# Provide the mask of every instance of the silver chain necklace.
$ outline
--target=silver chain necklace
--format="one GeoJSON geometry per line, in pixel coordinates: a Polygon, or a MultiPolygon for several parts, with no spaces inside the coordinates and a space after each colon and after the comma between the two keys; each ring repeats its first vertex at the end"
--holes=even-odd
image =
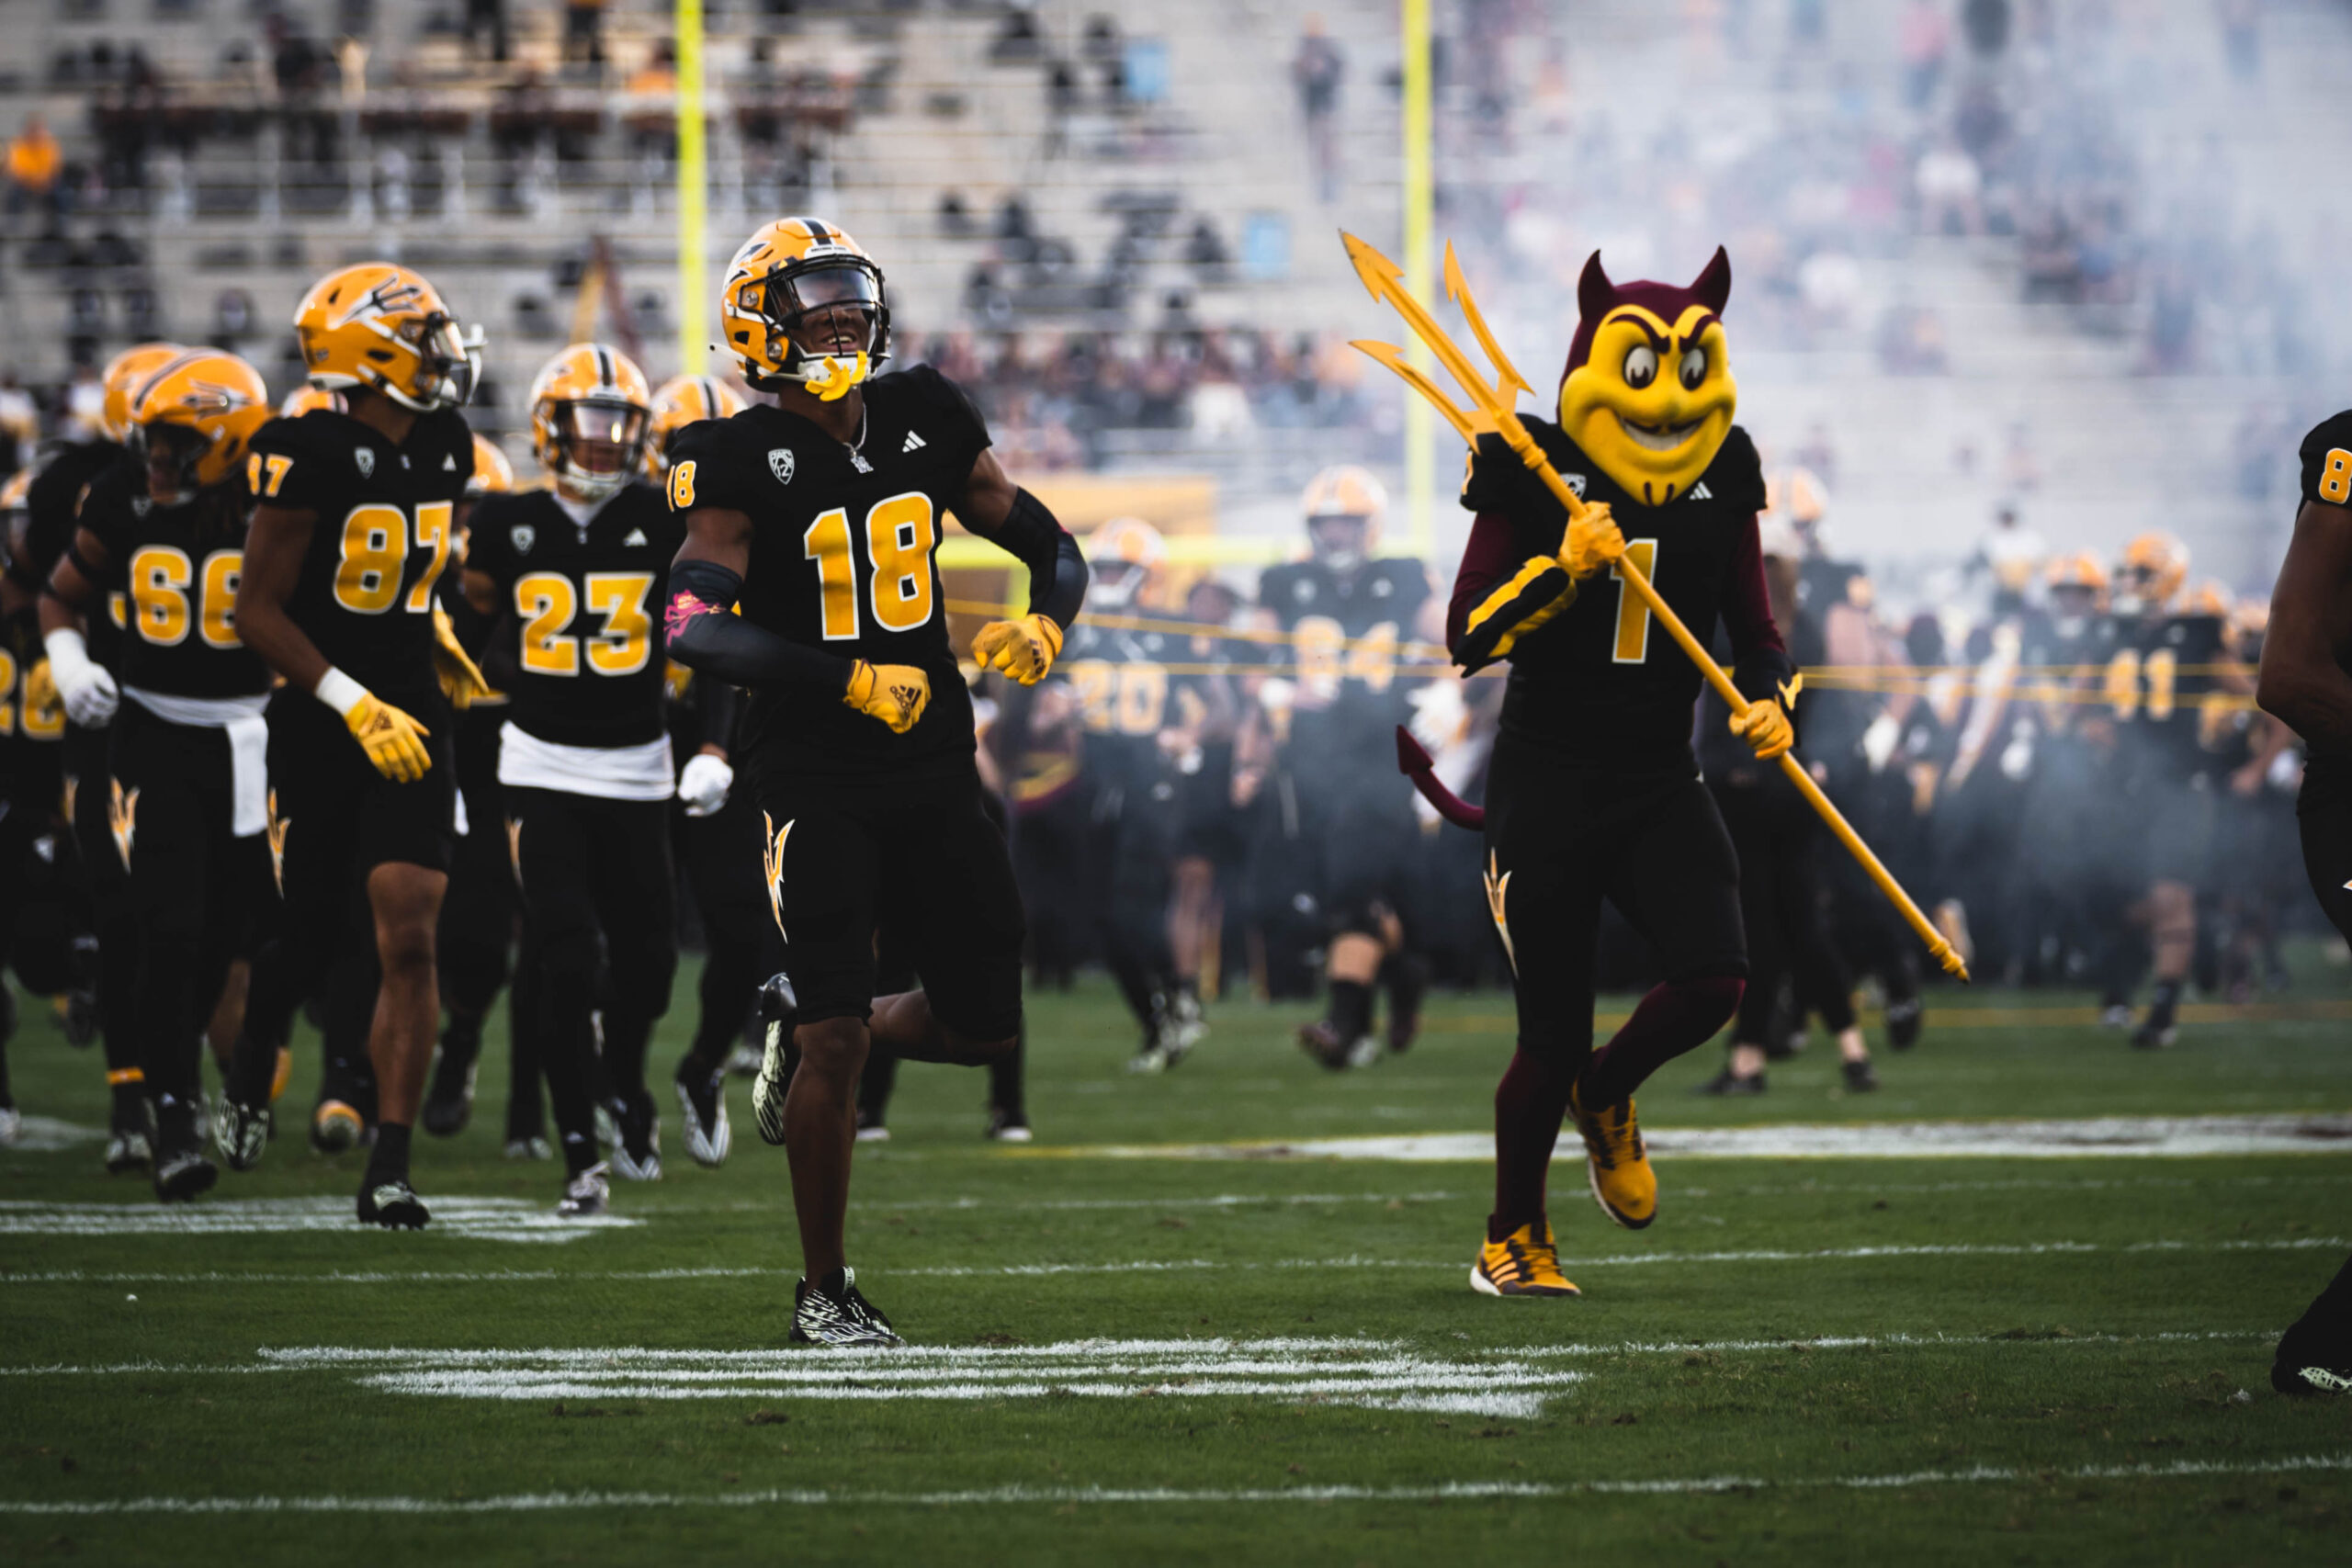
{"type": "Polygon", "coordinates": [[[861,473],[869,473],[873,471],[869,463],[862,457],[862,448],[867,437],[869,411],[862,400],[860,424],[855,443],[842,443],[854,468],[861,473]]]}

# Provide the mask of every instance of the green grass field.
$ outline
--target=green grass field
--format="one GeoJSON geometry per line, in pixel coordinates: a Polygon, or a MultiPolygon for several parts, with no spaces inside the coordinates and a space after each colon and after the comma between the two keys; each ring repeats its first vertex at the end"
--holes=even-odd
{"type": "MultiPolygon", "coordinates": [[[[615,1184],[617,1224],[551,1232],[557,1168],[499,1157],[503,1045],[493,1039],[473,1128],[419,1150],[418,1184],[447,1222],[414,1236],[363,1233],[348,1219],[357,1156],[330,1164],[283,1135],[263,1167],[169,1218],[58,1124],[104,1125],[99,1067],[34,1015],[11,1046],[19,1103],[42,1120],[0,1168],[0,1557],[111,1562],[861,1561],[1419,1562],[1504,1553],[1670,1562],[2345,1562],[2352,1546],[2352,1403],[2282,1400],[2267,1386],[2271,1342],[2352,1249],[2352,1138],[2302,1138],[2299,1152],[1905,1157],[1808,1156],[1809,1124],[2301,1113],[2352,1111],[2352,994],[2340,969],[2266,1010],[2200,1012],[2168,1055],[2132,1054],[2070,995],[1940,996],[1918,1051],[1881,1056],[1883,1093],[1844,1097],[1826,1045],[1776,1069],[1768,1098],[1725,1104],[1689,1093],[1718,1063],[1713,1049],[1676,1064],[1643,1097],[1664,1189],[1660,1221],[1638,1235],[1611,1227],[1585,1194],[1580,1162],[1555,1167],[1553,1214],[1577,1301],[1491,1301],[1464,1280],[1490,1195],[1483,1162],[1277,1156],[1265,1142],[1480,1132],[1510,1042],[1508,998],[1445,998],[1413,1054],[1335,1080],[1287,1043],[1302,1010],[1227,1005],[1197,1056],[1165,1079],[1124,1073],[1130,1034],[1106,987],[1032,998],[1034,1150],[984,1145],[979,1075],[909,1066],[886,1145],[861,1148],[851,1241],[862,1283],[916,1348],[882,1359],[783,1349],[797,1257],[781,1153],[759,1143],[737,1082],[733,1159],[715,1173],[684,1159],[665,1084],[685,1032],[674,1016],[657,1044],[671,1168],[659,1185],[615,1184]],[[1676,1130],[1781,1126],[1772,1157],[1668,1154],[1676,1130]],[[1230,1145],[1225,1157],[1170,1157],[1148,1146],[1230,1145]]],[[[310,1104],[312,1052],[304,1042],[289,1119],[310,1104]]]]}

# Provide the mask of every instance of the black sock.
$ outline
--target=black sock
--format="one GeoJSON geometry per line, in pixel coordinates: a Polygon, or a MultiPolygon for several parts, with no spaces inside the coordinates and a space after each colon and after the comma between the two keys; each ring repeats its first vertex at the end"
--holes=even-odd
{"type": "Polygon", "coordinates": [[[1371,987],[1362,982],[1335,979],[1329,983],[1329,1021],[1343,1043],[1351,1044],[1370,1032],[1373,1000],[1371,987]]]}
{"type": "Polygon", "coordinates": [[[846,1269],[836,1269],[820,1275],[814,1283],[815,1288],[826,1294],[840,1297],[849,1286],[846,1269]]]}
{"type": "Polygon", "coordinates": [[[170,1152],[198,1146],[194,1104],[187,1100],[172,1096],[159,1096],[155,1101],[154,1110],[159,1152],[170,1152]]]}
{"type": "Polygon", "coordinates": [[[241,1034],[232,1049],[231,1061],[224,1076],[224,1092],[231,1101],[251,1108],[266,1106],[277,1066],[277,1050],[241,1034]]]}
{"type": "Polygon", "coordinates": [[[2149,1027],[2160,1029],[2174,1026],[2177,1006],[2182,988],[2182,982],[2177,980],[2159,980],[2154,988],[2152,1002],[2146,1021],[2149,1027]]]}
{"type": "Polygon", "coordinates": [[[568,1176],[576,1177],[597,1163],[599,1156],[596,1142],[593,1135],[571,1133],[563,1135],[562,1149],[568,1176]]]}
{"type": "Polygon", "coordinates": [[[404,1179],[408,1177],[412,1130],[407,1124],[382,1122],[378,1124],[376,1141],[368,1162],[368,1178],[370,1184],[386,1179],[404,1179]]]}
{"type": "Polygon", "coordinates": [[[1014,1052],[989,1065],[989,1098],[994,1108],[1011,1122],[1025,1122],[1024,1070],[1025,1030],[1016,1040],[1014,1052]]]}

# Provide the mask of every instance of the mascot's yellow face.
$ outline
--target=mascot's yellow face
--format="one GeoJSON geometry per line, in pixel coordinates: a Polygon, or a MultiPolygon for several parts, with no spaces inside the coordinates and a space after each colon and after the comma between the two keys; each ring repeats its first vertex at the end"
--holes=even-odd
{"type": "Polygon", "coordinates": [[[1729,289],[1729,264],[1722,251],[1689,289],[1649,283],[1611,284],[1594,254],[1579,287],[1580,322],[1559,392],[1558,417],[1561,427],[1608,476],[1645,505],[1663,505],[1686,493],[1716,457],[1732,424],[1736,400],[1720,312],[1729,289]]]}

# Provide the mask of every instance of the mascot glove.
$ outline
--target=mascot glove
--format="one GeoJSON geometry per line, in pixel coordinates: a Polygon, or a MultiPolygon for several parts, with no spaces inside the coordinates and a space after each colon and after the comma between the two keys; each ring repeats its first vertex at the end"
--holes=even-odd
{"type": "MultiPolygon", "coordinates": [[[[119,688],[111,673],[88,657],[82,634],[70,628],[59,628],[45,637],[47,679],[71,721],[79,728],[92,729],[106,727],[119,705],[119,688]]],[[[28,677],[28,707],[46,705],[31,700],[28,677]]]]}
{"type": "Polygon", "coordinates": [[[412,783],[421,779],[433,764],[423,739],[431,732],[403,710],[382,701],[370,693],[364,693],[345,716],[345,725],[380,774],[398,783],[412,783]]]}
{"type": "Polygon", "coordinates": [[[1777,700],[1769,697],[1750,703],[1745,714],[1732,717],[1728,722],[1730,730],[1749,745],[1759,761],[1770,761],[1791,750],[1794,739],[1793,726],[1787,712],[1777,700]]]}
{"type": "Polygon", "coordinates": [[[451,618],[445,608],[436,604],[433,611],[435,643],[434,653],[436,678],[444,694],[455,708],[462,711],[470,707],[473,704],[494,694],[477,664],[459,643],[451,618]]]}
{"type": "Polygon", "coordinates": [[[1063,644],[1063,630],[1049,617],[1033,612],[1015,620],[989,622],[975,637],[971,647],[972,659],[985,671],[992,669],[1004,673],[1023,686],[1033,686],[1048,673],[1063,644]]]}
{"type": "Polygon", "coordinates": [[[1620,559],[1625,552],[1625,541],[1606,502],[1586,503],[1582,516],[1569,521],[1557,559],[1572,580],[1580,581],[1620,559]]]}
{"type": "Polygon", "coordinates": [[[734,771],[726,760],[706,751],[689,758],[681,772],[676,789],[677,797],[684,803],[686,816],[694,818],[711,817],[724,807],[731,788],[734,771]]]}
{"type": "Polygon", "coordinates": [[[854,664],[843,694],[843,703],[888,725],[894,733],[906,734],[920,719],[931,697],[929,677],[920,667],[892,664],[876,665],[860,659],[854,664]]]}

